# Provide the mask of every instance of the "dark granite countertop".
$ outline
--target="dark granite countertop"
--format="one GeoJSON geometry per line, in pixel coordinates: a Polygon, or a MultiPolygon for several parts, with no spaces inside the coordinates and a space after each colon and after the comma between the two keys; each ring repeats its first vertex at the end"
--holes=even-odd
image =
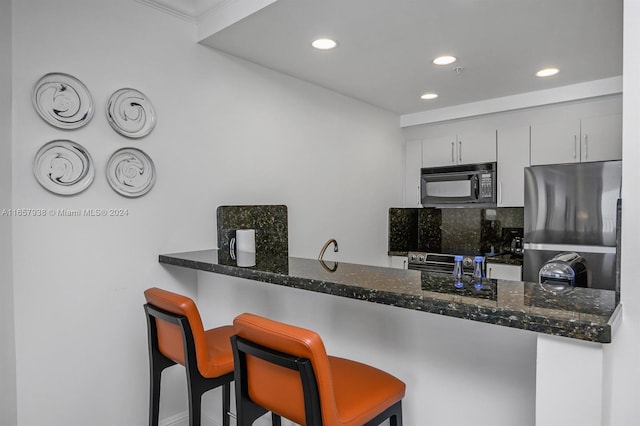
{"type": "Polygon", "coordinates": [[[458,289],[450,275],[364,265],[290,257],[269,262],[267,258],[257,262],[257,266],[248,268],[238,267],[218,254],[218,249],[207,250],[161,255],[159,261],[165,264],[249,279],[261,282],[285,286],[459,318],[553,335],[601,343],[610,343],[614,328],[619,318],[620,305],[616,306],[615,292],[606,290],[576,288],[561,292],[556,287],[534,283],[500,280],[486,280],[481,287],[467,281],[458,289]]]}

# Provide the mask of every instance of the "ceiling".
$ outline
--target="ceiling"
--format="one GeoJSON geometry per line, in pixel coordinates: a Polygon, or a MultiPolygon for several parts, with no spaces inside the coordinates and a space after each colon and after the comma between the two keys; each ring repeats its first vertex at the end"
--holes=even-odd
{"type": "MultiPolygon", "coordinates": [[[[232,24],[201,37],[202,44],[400,114],[407,114],[613,77],[622,76],[622,40],[623,0],[276,0],[232,24]],[[317,37],[329,37],[338,40],[338,47],[330,51],[317,51],[309,45],[317,37]],[[431,61],[442,54],[449,54],[459,58],[453,65],[435,66],[431,61]],[[534,77],[534,73],[547,65],[561,69],[557,75],[545,78],[534,77]],[[436,92],[440,97],[431,101],[419,99],[424,92],[436,92]]],[[[153,0],[167,5],[180,4],[194,16],[214,11],[222,0],[153,0]]]]}

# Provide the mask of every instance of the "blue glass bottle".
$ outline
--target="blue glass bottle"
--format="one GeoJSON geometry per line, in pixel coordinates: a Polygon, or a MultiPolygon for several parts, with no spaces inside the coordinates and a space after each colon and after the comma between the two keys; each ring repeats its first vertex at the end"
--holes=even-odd
{"type": "Polygon", "coordinates": [[[462,264],[463,260],[463,256],[457,255],[454,258],[454,268],[453,273],[455,284],[453,285],[457,288],[462,288],[463,286],[462,280],[463,276],[463,268],[462,264]]]}
{"type": "Polygon", "coordinates": [[[474,287],[477,289],[481,289],[483,286],[483,268],[482,268],[484,260],[483,256],[476,256],[474,259],[474,270],[473,275],[474,287]]]}

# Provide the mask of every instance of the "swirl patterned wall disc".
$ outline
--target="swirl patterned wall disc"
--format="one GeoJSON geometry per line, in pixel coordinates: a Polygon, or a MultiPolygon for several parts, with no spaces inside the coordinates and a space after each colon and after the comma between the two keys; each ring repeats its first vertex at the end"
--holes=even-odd
{"type": "Polygon", "coordinates": [[[154,110],[152,105],[148,98],[143,94],[135,89],[123,88],[113,93],[107,103],[106,112],[108,120],[113,129],[124,136],[132,138],[140,138],[145,136],[151,132],[155,125],[156,119],[154,110]]]}
{"type": "Polygon", "coordinates": [[[91,119],[94,112],[93,101],[89,92],[85,85],[73,76],[61,73],[48,73],[35,84],[32,96],[32,100],[34,107],[40,116],[51,125],[64,129],[75,129],[86,125],[91,119]]]}
{"type": "Polygon", "coordinates": [[[115,152],[108,161],[107,168],[107,178],[109,183],[114,190],[120,194],[127,197],[138,197],[144,195],[153,187],[156,177],[155,167],[152,161],[143,151],[133,148],[124,148],[115,152]]]}
{"type": "Polygon", "coordinates": [[[80,144],[67,140],[54,140],[42,146],[36,154],[33,166],[34,174],[38,182],[46,189],[53,193],[61,195],[72,195],[83,191],[91,185],[95,175],[95,170],[91,156],[80,144]]]}

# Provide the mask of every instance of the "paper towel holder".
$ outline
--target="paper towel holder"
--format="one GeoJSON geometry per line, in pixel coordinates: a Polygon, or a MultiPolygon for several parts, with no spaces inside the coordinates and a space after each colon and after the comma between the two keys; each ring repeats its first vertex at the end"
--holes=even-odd
{"type": "Polygon", "coordinates": [[[233,235],[230,239],[229,246],[229,252],[231,259],[236,261],[238,266],[255,266],[255,254],[256,250],[255,243],[256,229],[239,229],[234,231],[233,235]],[[243,232],[243,236],[241,239],[238,233],[243,232]]]}

